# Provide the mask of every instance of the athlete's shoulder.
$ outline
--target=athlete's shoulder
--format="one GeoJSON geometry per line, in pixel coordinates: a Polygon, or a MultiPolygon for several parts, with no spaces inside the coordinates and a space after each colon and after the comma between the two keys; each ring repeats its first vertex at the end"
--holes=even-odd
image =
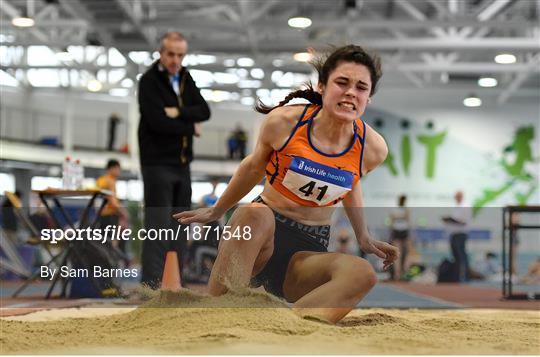
{"type": "Polygon", "coordinates": [[[261,128],[261,133],[263,137],[263,140],[270,144],[275,149],[281,147],[288,137],[300,118],[305,108],[305,105],[286,105],[288,106],[277,107],[267,114],[261,128]]]}
{"type": "Polygon", "coordinates": [[[304,111],[305,107],[304,105],[286,105],[288,106],[277,107],[267,114],[266,122],[266,126],[278,132],[285,131],[288,133],[296,124],[304,111]]]}
{"type": "Polygon", "coordinates": [[[372,141],[380,142],[384,142],[384,137],[374,129],[368,124],[364,122],[365,123],[366,133],[366,137],[372,137],[370,138],[374,140],[372,141]]]}
{"type": "Polygon", "coordinates": [[[384,162],[388,154],[388,148],[384,137],[366,123],[365,145],[364,162],[364,168],[367,173],[372,170],[383,162],[384,162]]]}
{"type": "Polygon", "coordinates": [[[268,115],[269,119],[274,120],[278,120],[296,123],[300,118],[305,109],[306,105],[287,105],[285,106],[277,107],[271,111],[268,115]]]}

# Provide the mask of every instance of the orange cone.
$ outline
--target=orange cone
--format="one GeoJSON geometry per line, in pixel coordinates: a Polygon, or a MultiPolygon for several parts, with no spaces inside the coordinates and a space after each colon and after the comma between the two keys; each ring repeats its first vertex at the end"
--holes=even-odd
{"type": "Polygon", "coordinates": [[[166,255],[165,264],[162,279],[161,290],[167,290],[177,292],[181,290],[181,282],[177,252],[173,251],[169,251],[166,255]]]}

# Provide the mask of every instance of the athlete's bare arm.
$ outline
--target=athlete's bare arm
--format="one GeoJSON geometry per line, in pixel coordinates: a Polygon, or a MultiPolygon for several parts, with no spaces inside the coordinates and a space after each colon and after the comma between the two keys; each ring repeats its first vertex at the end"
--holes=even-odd
{"type": "Polygon", "coordinates": [[[383,242],[373,239],[368,231],[363,211],[364,209],[363,197],[360,183],[359,181],[347,195],[342,202],[348,217],[350,221],[361,249],[368,254],[372,253],[384,260],[384,268],[385,270],[399,257],[399,252],[397,248],[385,242],[383,242]]]}
{"type": "Polygon", "coordinates": [[[303,110],[303,106],[292,105],[277,108],[273,110],[267,115],[262,124],[254,151],[244,159],[242,161],[232,177],[227,188],[214,207],[206,208],[178,213],[172,216],[183,224],[187,224],[195,222],[206,223],[217,219],[221,216],[247,194],[251,191],[251,189],[263,179],[265,174],[265,168],[273,151],[278,149],[284,144],[297,121],[303,110]]]}
{"type": "MultiPolygon", "coordinates": [[[[384,269],[388,268],[397,258],[399,254],[398,250],[390,244],[373,239],[368,231],[363,212],[364,206],[361,182],[358,182],[347,195],[342,202],[361,248],[366,253],[373,253],[384,260],[384,269]]],[[[366,141],[364,149],[364,155],[362,167],[363,175],[371,171],[382,163],[386,158],[388,151],[387,146],[382,136],[370,127],[366,125],[366,141]]]]}
{"type": "Polygon", "coordinates": [[[362,167],[362,174],[364,175],[371,171],[384,162],[386,158],[388,153],[388,149],[385,141],[383,137],[372,128],[366,124],[366,141],[364,149],[364,155],[362,167]]]}

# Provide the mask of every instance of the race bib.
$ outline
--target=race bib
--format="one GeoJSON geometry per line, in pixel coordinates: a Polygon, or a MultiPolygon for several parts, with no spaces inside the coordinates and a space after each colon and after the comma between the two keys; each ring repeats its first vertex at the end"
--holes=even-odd
{"type": "Polygon", "coordinates": [[[351,172],[324,165],[301,157],[295,157],[292,161],[282,183],[286,188],[300,198],[306,200],[314,202],[321,206],[325,205],[339,198],[352,189],[353,175],[351,172]]]}

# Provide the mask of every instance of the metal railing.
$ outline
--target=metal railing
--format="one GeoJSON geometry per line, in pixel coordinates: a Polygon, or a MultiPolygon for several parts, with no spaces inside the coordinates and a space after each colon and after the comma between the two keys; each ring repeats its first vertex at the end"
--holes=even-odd
{"type": "MultiPolygon", "coordinates": [[[[64,115],[56,112],[2,105],[0,109],[0,139],[43,145],[52,146],[63,148],[66,124],[64,115]]],[[[107,149],[108,131],[108,116],[74,115],[72,125],[73,129],[72,140],[75,149],[81,149],[103,151],[107,149]]],[[[228,140],[233,128],[209,126],[208,124],[202,124],[202,136],[194,138],[194,152],[196,158],[226,159],[229,157],[228,140]]],[[[116,132],[115,149],[117,150],[129,141],[129,123],[124,120],[117,124],[116,132]]],[[[249,144],[245,150],[249,153],[249,144]]]]}

